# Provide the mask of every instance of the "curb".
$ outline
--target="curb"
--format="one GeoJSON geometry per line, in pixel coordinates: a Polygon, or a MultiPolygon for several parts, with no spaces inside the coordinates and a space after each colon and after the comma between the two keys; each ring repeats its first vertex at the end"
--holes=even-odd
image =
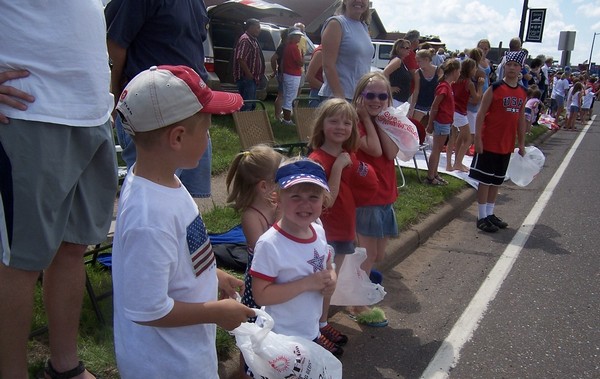
{"type": "Polygon", "coordinates": [[[400,232],[400,237],[390,240],[387,248],[388,252],[383,262],[376,264],[380,270],[385,272],[394,267],[410,255],[430,237],[437,231],[441,229],[468,207],[476,200],[476,190],[470,187],[462,191],[457,195],[448,200],[446,203],[440,206],[418,223],[411,226],[407,229],[400,232]]]}

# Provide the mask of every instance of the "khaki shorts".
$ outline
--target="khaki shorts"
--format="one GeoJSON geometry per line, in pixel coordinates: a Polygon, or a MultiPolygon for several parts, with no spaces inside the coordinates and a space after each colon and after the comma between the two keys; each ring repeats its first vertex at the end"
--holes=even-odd
{"type": "Polygon", "coordinates": [[[49,266],[62,241],[78,244],[87,245],[99,243],[105,240],[111,222],[117,183],[116,157],[110,121],[96,127],[76,127],[40,122],[11,119],[9,125],[0,125],[0,255],[4,265],[25,270],[38,271],[49,266]]]}

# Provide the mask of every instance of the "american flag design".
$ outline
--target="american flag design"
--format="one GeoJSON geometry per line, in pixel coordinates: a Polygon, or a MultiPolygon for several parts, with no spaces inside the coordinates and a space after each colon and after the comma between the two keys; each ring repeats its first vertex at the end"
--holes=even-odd
{"type": "Polygon", "coordinates": [[[357,173],[362,177],[366,177],[368,174],[369,170],[369,166],[365,163],[361,161],[360,161],[357,168],[357,173]]]}
{"type": "Polygon", "coordinates": [[[212,265],[215,260],[213,249],[204,224],[201,217],[197,216],[191,224],[186,229],[186,238],[189,250],[192,267],[196,277],[200,276],[204,271],[212,265]]]}
{"type": "Polygon", "coordinates": [[[314,273],[321,271],[325,269],[325,255],[319,255],[318,251],[314,248],[313,254],[313,258],[307,261],[308,264],[312,266],[313,270],[313,274],[314,273]]]}

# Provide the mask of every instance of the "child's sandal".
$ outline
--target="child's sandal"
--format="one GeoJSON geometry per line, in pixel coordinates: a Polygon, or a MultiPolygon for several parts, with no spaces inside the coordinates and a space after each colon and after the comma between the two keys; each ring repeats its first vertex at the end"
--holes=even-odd
{"type": "MultiPolygon", "coordinates": [[[[63,372],[57,372],[52,365],[49,358],[44,369],[44,374],[53,379],[69,379],[83,374],[86,370],[85,366],[82,361],[79,361],[78,365],[74,368],[70,370],[63,372]]],[[[97,379],[99,377],[95,375],[97,379]]]]}
{"type": "Polygon", "coordinates": [[[434,179],[435,179],[443,185],[447,185],[448,183],[447,181],[440,176],[438,175],[436,175],[434,179]]]}
{"type": "Polygon", "coordinates": [[[435,186],[439,186],[444,185],[444,184],[434,177],[435,178],[431,178],[427,177],[425,179],[425,183],[429,185],[435,186]]]}

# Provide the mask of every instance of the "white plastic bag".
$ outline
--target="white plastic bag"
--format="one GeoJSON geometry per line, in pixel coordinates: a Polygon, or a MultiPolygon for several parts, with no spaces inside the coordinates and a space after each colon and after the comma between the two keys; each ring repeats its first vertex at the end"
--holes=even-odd
{"type": "Polygon", "coordinates": [[[525,154],[522,158],[518,152],[518,148],[512,153],[507,170],[507,176],[517,185],[523,187],[528,185],[540,171],[545,161],[545,157],[541,151],[535,147],[525,147],[525,154]]]}
{"type": "Polygon", "coordinates": [[[372,305],[381,301],[386,294],[384,288],[379,284],[372,283],[367,274],[360,266],[366,260],[366,249],[357,246],[354,253],[346,256],[340,269],[335,290],[331,298],[331,305],[348,306],[372,305]]]}
{"type": "Polygon", "coordinates": [[[257,323],[243,323],[231,332],[236,337],[236,343],[243,355],[245,362],[253,373],[255,378],[270,379],[296,378],[301,379],[342,379],[342,363],[328,351],[316,343],[300,337],[285,336],[271,331],[274,324],[274,319],[263,310],[255,309],[256,314],[259,318],[256,322],[262,322],[262,327],[257,323]]]}
{"type": "Polygon", "coordinates": [[[392,140],[399,148],[397,158],[403,161],[407,161],[413,158],[419,147],[419,135],[416,127],[406,116],[409,105],[406,103],[397,108],[389,107],[382,111],[376,118],[377,126],[381,128],[392,140]]]}

